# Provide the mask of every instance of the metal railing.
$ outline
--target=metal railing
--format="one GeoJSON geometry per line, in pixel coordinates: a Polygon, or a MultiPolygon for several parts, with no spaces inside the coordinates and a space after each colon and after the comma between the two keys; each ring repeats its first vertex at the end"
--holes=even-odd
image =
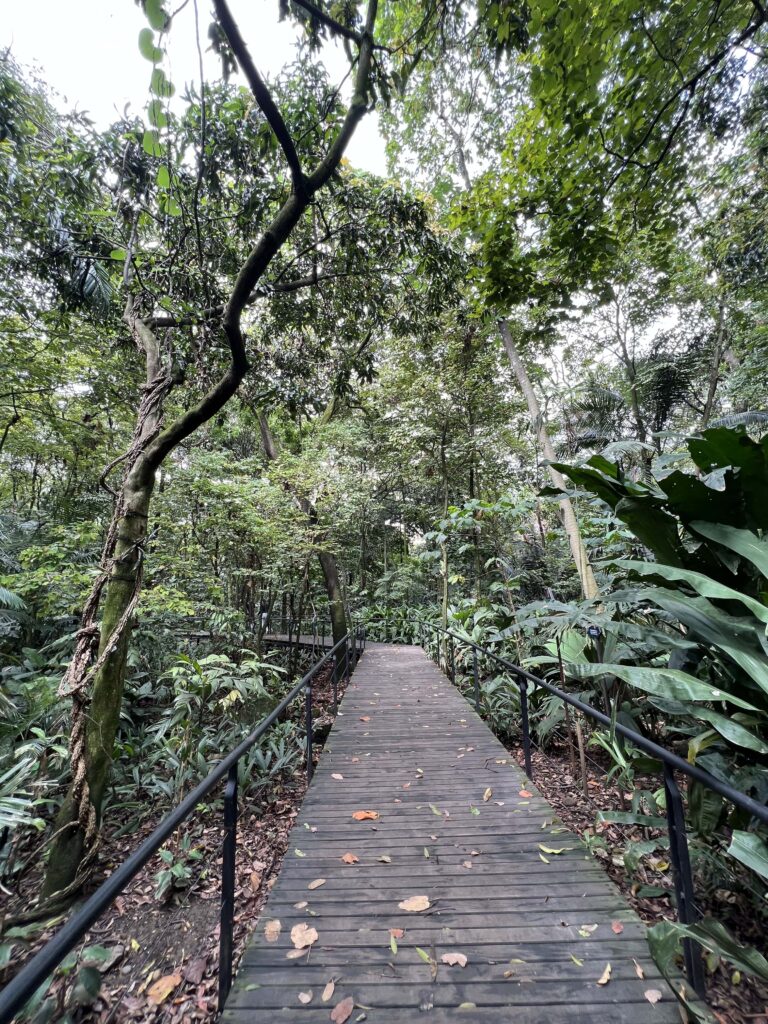
{"type": "Polygon", "coordinates": [[[223,812],[224,824],[221,890],[218,1006],[221,1011],[231,987],[232,974],[235,895],[235,859],[237,830],[238,762],[261,738],[299,696],[304,695],[305,706],[307,776],[310,781],[313,774],[313,726],[312,683],[319,670],[330,662],[335,715],[338,707],[338,683],[340,678],[349,679],[366,645],[364,629],[359,628],[348,633],[311,667],[280,702],[238,746],[228,754],[188,796],[170,812],[136,851],[127,858],[69,919],[50,941],[38,952],[0,992],[0,1024],[10,1024],[13,1018],[128,884],[184,821],[195,812],[200,802],[226,777],[223,812]]]}
{"type": "MultiPolygon", "coordinates": [[[[687,835],[683,798],[675,776],[678,772],[705,786],[763,823],[768,823],[768,807],[740,792],[703,770],[574,696],[529,672],[500,655],[448,629],[425,620],[419,620],[421,627],[420,643],[428,653],[424,630],[429,629],[448,637],[450,657],[445,659],[452,683],[456,683],[456,643],[472,649],[472,669],[475,709],[482,714],[478,653],[492,659],[513,676],[519,692],[524,760],[527,777],[533,781],[530,728],[528,708],[528,684],[544,690],[593,720],[607,727],[662,763],[665,794],[666,816],[678,919],[681,924],[694,925],[698,917],[694,899],[694,889],[687,835]]],[[[689,938],[684,938],[683,949],[686,974],[697,995],[704,997],[705,989],[703,966],[699,944],[689,938]]]]}

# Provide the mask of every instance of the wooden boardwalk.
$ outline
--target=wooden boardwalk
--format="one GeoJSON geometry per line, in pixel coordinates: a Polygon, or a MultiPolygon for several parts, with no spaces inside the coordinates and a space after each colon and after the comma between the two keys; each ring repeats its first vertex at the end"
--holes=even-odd
{"type": "Polygon", "coordinates": [[[289,851],[240,968],[222,1019],[228,1022],[329,1021],[339,1002],[353,999],[349,1022],[451,1022],[507,1024],[680,1023],[676,1000],[649,957],[642,924],[574,834],[555,824],[554,813],[492,734],[420,648],[370,644],[354,675],[291,836],[289,851]],[[316,930],[317,939],[295,959],[291,933],[296,925],[316,930]],[[408,912],[398,905],[413,897],[427,897],[428,909],[408,912]],[[444,964],[444,954],[463,954],[467,966],[444,964]],[[360,810],[375,811],[379,817],[357,820],[352,816],[360,810]],[[644,993],[650,989],[663,997],[653,1006],[644,993]],[[324,989],[333,980],[334,993],[324,1002],[324,989]]]}

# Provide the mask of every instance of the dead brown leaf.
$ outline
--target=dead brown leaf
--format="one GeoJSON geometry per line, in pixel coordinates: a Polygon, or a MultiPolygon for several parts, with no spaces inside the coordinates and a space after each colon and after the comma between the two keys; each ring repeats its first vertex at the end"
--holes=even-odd
{"type": "Polygon", "coordinates": [[[346,864],[354,864],[359,862],[359,858],[354,854],[349,852],[342,855],[341,860],[346,864]]]}
{"type": "Polygon", "coordinates": [[[405,899],[398,904],[399,909],[409,912],[419,912],[427,910],[431,906],[429,898],[425,895],[415,895],[405,899]]]}
{"type": "Polygon", "coordinates": [[[370,722],[371,719],[370,716],[361,716],[359,721],[366,722],[370,722]]]}
{"type": "Polygon", "coordinates": [[[633,962],[636,976],[641,979],[645,977],[643,968],[637,961],[633,959],[633,962]]]}
{"type": "Polygon", "coordinates": [[[306,922],[301,922],[291,928],[291,940],[295,948],[302,949],[312,945],[318,938],[318,934],[314,927],[309,926],[306,922]]]}
{"type": "Polygon", "coordinates": [[[264,931],[265,937],[268,942],[276,942],[280,936],[281,930],[281,922],[278,920],[272,920],[267,922],[264,931]]]}
{"type": "Polygon", "coordinates": [[[624,926],[622,922],[618,921],[613,921],[611,926],[612,930],[616,934],[620,934],[624,931],[624,926]]]}
{"type": "Polygon", "coordinates": [[[529,791],[525,789],[523,789],[519,791],[519,796],[523,798],[531,798],[533,794],[529,791]]]}
{"type": "Polygon", "coordinates": [[[389,932],[391,936],[397,939],[402,939],[405,933],[405,930],[400,928],[390,928],[389,932]]]}
{"type": "Polygon", "coordinates": [[[307,887],[310,890],[314,890],[320,887],[326,883],[326,879],[322,878],[318,878],[309,883],[307,887]]]}
{"type": "Polygon", "coordinates": [[[602,986],[608,984],[611,978],[612,968],[610,963],[608,963],[599,979],[597,980],[597,984],[602,986]]]}
{"type": "Polygon", "coordinates": [[[331,776],[332,779],[339,781],[343,780],[344,776],[340,773],[332,773],[331,776]]]}
{"type": "Polygon", "coordinates": [[[323,990],[321,998],[323,1002],[328,1002],[332,998],[335,988],[335,983],[332,978],[326,985],[323,990]]]}
{"type": "Polygon", "coordinates": [[[360,821],[367,820],[377,820],[379,817],[379,812],[372,810],[360,810],[353,812],[352,816],[354,820],[360,821]]]}
{"type": "Polygon", "coordinates": [[[354,999],[351,997],[346,997],[337,1004],[332,1011],[330,1019],[335,1024],[344,1024],[348,1020],[352,1013],[354,1008],[354,999]]]}
{"type": "Polygon", "coordinates": [[[181,982],[181,975],[177,974],[171,974],[159,978],[149,989],[147,993],[148,1000],[154,1005],[158,1006],[163,1003],[168,996],[172,993],[181,982]]]}
{"type": "Polygon", "coordinates": [[[644,995],[647,1001],[652,1004],[655,1004],[661,1000],[663,996],[661,991],[657,989],[649,989],[644,992],[644,995]]]}
{"type": "Polygon", "coordinates": [[[487,787],[483,794],[483,802],[488,802],[491,798],[493,794],[491,787],[487,787]]]}
{"type": "Polygon", "coordinates": [[[456,966],[465,967],[467,963],[467,956],[462,953],[446,953],[441,956],[441,961],[448,966],[456,966]]]}

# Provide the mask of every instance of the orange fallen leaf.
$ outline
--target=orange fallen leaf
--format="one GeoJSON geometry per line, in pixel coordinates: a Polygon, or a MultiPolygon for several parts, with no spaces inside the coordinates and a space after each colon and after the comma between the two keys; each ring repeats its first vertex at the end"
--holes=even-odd
{"type": "Polygon", "coordinates": [[[465,967],[467,963],[467,958],[465,954],[461,953],[446,953],[441,956],[441,961],[448,966],[456,966],[465,967]]]}
{"type": "Polygon", "coordinates": [[[489,786],[483,793],[483,802],[487,802],[491,799],[492,795],[492,790],[489,786]]]}
{"type": "Polygon", "coordinates": [[[318,934],[316,930],[305,922],[301,922],[291,928],[291,941],[296,949],[303,949],[313,944],[318,938],[318,934]]]}
{"type": "Polygon", "coordinates": [[[367,820],[377,820],[379,817],[379,812],[372,810],[360,810],[353,812],[352,816],[354,820],[360,821],[367,820]]]}
{"type": "Polygon", "coordinates": [[[529,791],[525,789],[521,789],[523,790],[519,791],[519,796],[525,798],[531,798],[533,794],[529,791]]]}
{"type": "Polygon", "coordinates": [[[265,925],[264,934],[268,942],[274,942],[278,940],[281,932],[281,922],[278,920],[271,920],[265,925]]]}
{"type": "Polygon", "coordinates": [[[323,990],[321,997],[322,1001],[326,1002],[330,1000],[333,995],[335,988],[335,983],[332,978],[326,985],[323,990]]]}
{"type": "Polygon", "coordinates": [[[405,933],[405,930],[400,928],[390,928],[389,932],[391,936],[397,939],[402,939],[405,933]]]}
{"type": "Polygon", "coordinates": [[[251,887],[254,892],[257,892],[260,886],[262,877],[261,873],[253,870],[250,874],[250,879],[251,887]]]}
{"type": "Polygon", "coordinates": [[[326,879],[322,878],[318,878],[309,883],[307,887],[310,890],[314,890],[318,888],[326,883],[326,879]]]}
{"type": "Polygon", "coordinates": [[[647,1001],[652,1004],[655,1004],[661,1000],[663,996],[661,991],[657,989],[649,989],[644,992],[644,995],[647,1001]]]}
{"type": "Polygon", "coordinates": [[[354,999],[351,997],[346,997],[333,1008],[330,1019],[335,1024],[345,1024],[351,1015],[354,1008],[354,999]]]}
{"type": "Polygon", "coordinates": [[[350,852],[344,854],[341,858],[342,861],[347,864],[354,864],[359,862],[359,858],[354,854],[350,852]]]}
{"type": "Polygon", "coordinates": [[[370,716],[360,716],[360,721],[364,722],[368,722],[371,720],[370,716]]]}
{"type": "Polygon", "coordinates": [[[612,930],[616,934],[620,934],[624,931],[624,926],[622,922],[618,921],[613,921],[611,926],[612,930]]]}
{"type": "Polygon", "coordinates": [[[425,895],[415,895],[399,902],[398,907],[403,910],[409,912],[419,912],[427,910],[431,906],[429,898],[425,895]]]}
{"type": "Polygon", "coordinates": [[[177,974],[173,974],[159,978],[149,989],[147,995],[148,1000],[155,1005],[159,1006],[175,989],[182,981],[181,975],[177,974]]]}

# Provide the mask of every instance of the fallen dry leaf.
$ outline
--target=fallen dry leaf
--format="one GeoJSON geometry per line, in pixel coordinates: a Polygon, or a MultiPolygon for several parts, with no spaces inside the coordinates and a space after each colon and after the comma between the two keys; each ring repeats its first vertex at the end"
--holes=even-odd
{"type": "Polygon", "coordinates": [[[389,932],[391,936],[397,939],[402,939],[405,933],[405,930],[400,928],[390,928],[389,932]]]}
{"type": "Polygon", "coordinates": [[[379,817],[379,813],[374,810],[358,810],[352,814],[353,819],[358,821],[369,820],[377,820],[379,817]]]}
{"type": "Polygon", "coordinates": [[[264,934],[268,942],[274,942],[278,940],[281,932],[281,922],[278,920],[271,920],[265,925],[264,934]]]}
{"type": "Polygon", "coordinates": [[[257,892],[260,886],[262,877],[261,873],[253,870],[250,874],[250,881],[251,887],[254,892],[257,892]]]}
{"type": "Polygon", "coordinates": [[[147,993],[148,1000],[155,1005],[158,1006],[170,995],[181,982],[181,975],[177,974],[172,974],[160,978],[150,987],[147,993]]]}
{"type": "Polygon", "coordinates": [[[290,949],[286,954],[286,959],[295,959],[300,957],[304,955],[305,949],[290,949]]]}
{"type": "Polygon", "coordinates": [[[313,997],[313,992],[310,990],[306,991],[298,993],[298,1000],[303,1004],[307,1004],[311,1002],[313,997]]]}
{"type": "Polygon", "coordinates": [[[333,1008],[330,1019],[335,1024],[345,1024],[351,1015],[354,1008],[354,999],[351,997],[346,997],[333,1008]]]}
{"type": "Polygon", "coordinates": [[[397,906],[402,910],[410,912],[420,912],[426,910],[431,906],[429,898],[425,895],[415,895],[400,902],[397,906]]]}
{"type": "Polygon", "coordinates": [[[610,963],[606,965],[606,966],[600,978],[598,979],[597,984],[602,986],[608,984],[610,980],[611,976],[612,968],[610,963]]]}
{"type": "Polygon", "coordinates": [[[633,959],[633,962],[636,976],[641,979],[645,977],[643,968],[637,961],[633,959]]]}
{"type": "Polygon", "coordinates": [[[387,864],[391,864],[392,862],[392,858],[388,855],[383,855],[378,858],[379,861],[387,864]]]}
{"type": "Polygon", "coordinates": [[[652,1004],[656,1004],[658,1002],[662,999],[662,992],[657,989],[649,989],[644,992],[644,995],[647,1001],[652,1004]]]}
{"type": "Polygon", "coordinates": [[[344,778],[342,774],[340,773],[332,773],[331,776],[334,780],[340,781],[344,778]]]}
{"type": "Polygon", "coordinates": [[[483,793],[483,802],[488,802],[491,798],[493,794],[492,790],[489,786],[483,793]]]}
{"type": "Polygon", "coordinates": [[[533,794],[529,791],[525,789],[521,789],[523,790],[519,791],[519,796],[525,798],[531,798],[533,794]]]}
{"type": "Polygon", "coordinates": [[[309,883],[307,887],[310,890],[314,890],[320,887],[326,883],[326,879],[322,878],[318,878],[309,883]]]}
{"type": "Polygon", "coordinates": [[[459,953],[446,953],[441,956],[441,961],[448,966],[456,966],[465,967],[467,963],[467,958],[465,954],[459,953]]]}
{"type": "Polygon", "coordinates": [[[616,934],[620,934],[624,931],[624,926],[622,922],[618,921],[613,921],[611,926],[612,930],[616,934]]]}
{"type": "Polygon", "coordinates": [[[291,940],[294,946],[298,949],[303,949],[313,944],[318,938],[318,934],[316,930],[305,922],[301,922],[291,928],[291,940]]]}
{"type": "Polygon", "coordinates": [[[472,866],[472,861],[468,860],[467,860],[462,863],[463,867],[467,869],[471,869],[473,865],[472,866]]]}
{"type": "Polygon", "coordinates": [[[341,860],[346,864],[353,864],[359,862],[359,858],[354,854],[349,852],[342,855],[341,860]]]}
{"type": "Polygon", "coordinates": [[[371,720],[370,716],[360,716],[360,721],[364,722],[368,722],[371,720]]]}
{"type": "Polygon", "coordinates": [[[306,901],[300,901],[294,904],[293,905],[294,909],[302,910],[308,906],[308,902],[306,901]]]}
{"type": "Polygon", "coordinates": [[[330,1000],[333,995],[335,988],[335,983],[332,978],[326,985],[323,990],[321,997],[322,1001],[326,1002],[330,1000]]]}

